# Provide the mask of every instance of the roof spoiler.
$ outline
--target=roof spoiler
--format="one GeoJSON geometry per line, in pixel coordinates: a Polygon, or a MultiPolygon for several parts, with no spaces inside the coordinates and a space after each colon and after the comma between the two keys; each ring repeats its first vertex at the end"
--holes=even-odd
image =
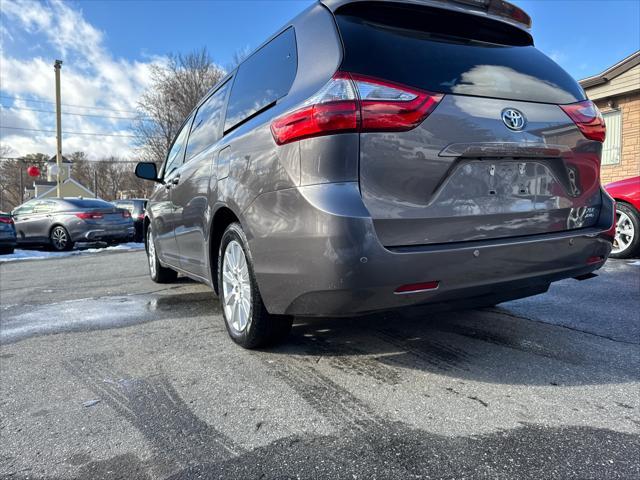
{"type": "Polygon", "coordinates": [[[462,12],[478,14],[498,19],[528,30],[532,25],[531,17],[522,9],[504,0],[319,0],[325,5],[334,12],[339,8],[347,4],[366,1],[402,3],[429,6],[439,8],[445,8],[462,12]]]}

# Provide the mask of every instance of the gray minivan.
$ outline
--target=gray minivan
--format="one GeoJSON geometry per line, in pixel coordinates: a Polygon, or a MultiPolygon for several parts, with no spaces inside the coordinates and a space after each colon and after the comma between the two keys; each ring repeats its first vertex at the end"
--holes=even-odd
{"type": "Polygon", "coordinates": [[[551,282],[570,277],[585,278],[602,266],[610,253],[614,224],[614,202],[600,187],[599,168],[605,129],[601,114],[572,77],[533,46],[528,14],[502,0],[397,0],[387,1],[323,0],[310,6],[259,48],[210,91],[183,124],[159,172],[154,163],[138,163],[135,174],[158,183],[146,209],[145,236],[151,276],[155,282],[171,282],[179,272],[210,285],[219,295],[227,330],[234,341],[248,349],[279,340],[288,334],[293,316],[344,316],[425,304],[488,305],[545,292],[551,282]]]}

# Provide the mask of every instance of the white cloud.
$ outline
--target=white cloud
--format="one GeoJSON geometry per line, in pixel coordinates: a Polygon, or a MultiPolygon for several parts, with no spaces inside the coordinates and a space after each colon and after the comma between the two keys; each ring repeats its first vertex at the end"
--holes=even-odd
{"type": "MultiPolygon", "coordinates": [[[[7,55],[4,48],[0,54],[0,91],[4,96],[51,102],[55,100],[53,60],[58,57],[63,60],[61,90],[63,104],[104,108],[96,109],[64,107],[62,111],[107,116],[133,116],[132,113],[110,111],[105,109],[135,111],[140,94],[150,85],[150,65],[163,62],[165,58],[150,58],[146,62],[113,57],[104,44],[104,34],[84,19],[82,12],[58,0],[44,3],[20,0],[2,0],[2,41],[10,41],[19,54],[7,55]],[[30,54],[32,45],[38,42],[53,56],[46,58],[30,54]]],[[[55,127],[54,105],[49,103],[23,102],[2,97],[2,104],[11,106],[0,111],[0,125],[5,126],[51,130],[55,127]],[[45,110],[50,112],[34,112],[23,108],[45,110]]],[[[92,158],[114,155],[128,157],[134,154],[133,138],[66,134],[63,137],[63,151],[68,153],[78,150],[84,151],[92,158]]],[[[63,132],[100,132],[119,135],[132,135],[129,120],[62,115],[63,132]]],[[[20,155],[37,152],[52,153],[55,143],[53,134],[49,133],[0,129],[2,143],[10,146],[20,155]]]]}
{"type": "Polygon", "coordinates": [[[548,55],[553,61],[559,64],[562,64],[567,59],[567,55],[563,52],[558,50],[552,50],[548,55]]]}

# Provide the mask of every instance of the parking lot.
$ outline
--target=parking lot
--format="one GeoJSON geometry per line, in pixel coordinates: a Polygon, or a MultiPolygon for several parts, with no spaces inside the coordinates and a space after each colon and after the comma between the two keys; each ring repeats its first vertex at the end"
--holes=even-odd
{"type": "Polygon", "coordinates": [[[206,287],[181,277],[174,285],[156,285],[149,280],[144,252],[113,252],[44,260],[0,264],[1,325],[0,476],[15,479],[162,479],[213,478],[270,479],[301,478],[346,479],[477,478],[639,478],[640,468],[640,260],[610,260],[597,278],[581,282],[567,279],[553,286],[548,294],[487,309],[444,313],[381,314],[349,319],[297,319],[288,343],[268,350],[248,351],[235,346],[227,336],[216,297],[206,287]]]}

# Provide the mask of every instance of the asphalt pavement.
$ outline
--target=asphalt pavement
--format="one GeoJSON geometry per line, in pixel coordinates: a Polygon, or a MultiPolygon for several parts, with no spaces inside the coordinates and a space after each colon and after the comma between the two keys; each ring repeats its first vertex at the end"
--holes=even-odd
{"type": "Polygon", "coordinates": [[[596,279],[559,281],[546,294],[488,309],[442,313],[388,313],[348,319],[297,319],[287,344],[261,351],[243,351],[227,337],[216,296],[204,286],[183,278],[170,285],[156,285],[149,280],[144,252],[91,254],[50,260],[8,262],[0,265],[0,478],[23,479],[475,479],[640,479],[640,260],[610,260],[596,279]]]}

